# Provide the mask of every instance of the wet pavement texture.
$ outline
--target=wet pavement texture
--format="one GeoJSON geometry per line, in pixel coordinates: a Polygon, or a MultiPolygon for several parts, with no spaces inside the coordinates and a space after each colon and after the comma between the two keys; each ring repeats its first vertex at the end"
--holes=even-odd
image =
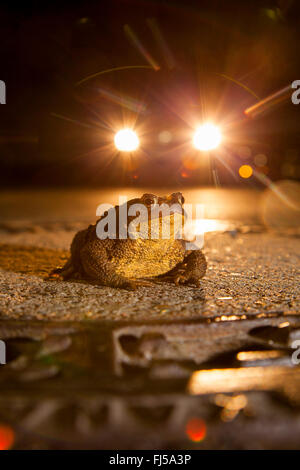
{"type": "Polygon", "coordinates": [[[6,194],[0,200],[0,206],[7,207],[0,225],[0,338],[6,343],[7,365],[0,365],[0,423],[13,427],[15,435],[14,448],[91,448],[144,449],[148,448],[253,449],[299,448],[300,428],[300,371],[296,349],[300,346],[299,271],[300,243],[298,226],[270,227],[263,223],[257,211],[261,194],[241,192],[239,196],[226,191],[219,196],[211,190],[199,198],[213,201],[208,206],[208,217],[217,217],[214,207],[219,199],[223,207],[222,220],[228,221],[228,229],[205,234],[204,250],[208,261],[208,270],[200,288],[173,285],[168,283],[154,283],[152,287],[130,292],[78,282],[49,281],[44,278],[52,268],[62,264],[67,257],[69,244],[75,232],[85,226],[92,195],[86,194],[81,206],[81,217],[76,218],[74,207],[59,205],[60,218],[54,221],[57,193],[47,211],[39,210],[37,201],[31,203],[28,193],[21,196],[26,205],[21,217],[16,207],[16,196],[6,194]],[[240,202],[236,218],[232,206],[238,197],[240,202]],[[242,216],[248,205],[251,209],[247,213],[250,217],[242,216]]]}

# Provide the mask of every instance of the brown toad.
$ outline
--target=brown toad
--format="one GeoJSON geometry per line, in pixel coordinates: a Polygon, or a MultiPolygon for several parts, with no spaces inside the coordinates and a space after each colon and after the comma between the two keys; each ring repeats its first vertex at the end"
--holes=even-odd
{"type": "Polygon", "coordinates": [[[97,223],[77,233],[74,238],[71,245],[71,257],[63,268],[57,269],[51,274],[59,274],[64,279],[85,279],[95,282],[100,285],[130,289],[134,289],[138,286],[150,285],[148,278],[171,281],[177,284],[192,284],[199,286],[200,279],[205,275],[207,265],[205,257],[201,250],[185,250],[186,241],[182,239],[177,239],[174,235],[183,224],[184,216],[183,204],[184,200],[182,194],[178,192],[162,198],[152,194],[145,194],[140,198],[132,199],[126,203],[126,217],[121,220],[123,205],[110,209],[101,216],[97,223]],[[113,215],[114,229],[106,232],[108,238],[99,237],[99,228],[108,227],[108,215],[113,215]],[[140,211],[136,212],[136,204],[140,205],[145,209],[143,218],[140,211]],[[169,210],[164,213],[160,210],[163,206],[169,210]],[[158,211],[152,209],[157,207],[158,211]]]}

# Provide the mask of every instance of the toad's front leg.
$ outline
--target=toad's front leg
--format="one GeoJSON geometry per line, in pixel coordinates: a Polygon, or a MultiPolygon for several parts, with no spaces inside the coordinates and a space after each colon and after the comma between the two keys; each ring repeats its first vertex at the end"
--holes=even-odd
{"type": "Polygon", "coordinates": [[[187,251],[184,260],[176,265],[172,270],[162,276],[161,278],[172,281],[177,285],[184,284],[193,284],[199,287],[201,278],[206,274],[207,264],[205,256],[201,250],[194,250],[192,251],[187,251]]]}
{"type": "Polygon", "coordinates": [[[100,285],[126,289],[129,290],[134,290],[139,287],[151,286],[151,282],[141,279],[130,279],[118,273],[116,264],[111,261],[104,246],[97,239],[86,244],[80,253],[81,262],[85,277],[100,285]]]}

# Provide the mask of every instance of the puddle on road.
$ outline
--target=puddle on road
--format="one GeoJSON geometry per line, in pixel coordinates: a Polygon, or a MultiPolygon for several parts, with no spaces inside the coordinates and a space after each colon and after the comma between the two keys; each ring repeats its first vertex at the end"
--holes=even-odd
{"type": "MultiPolygon", "coordinates": [[[[110,448],[117,435],[121,446],[133,445],[135,449],[145,446],[148,439],[156,439],[157,446],[167,446],[166,438],[170,438],[174,446],[187,446],[186,427],[189,422],[196,419],[209,428],[223,422],[234,421],[244,408],[248,413],[248,393],[258,391],[265,393],[277,393],[292,406],[300,404],[300,368],[281,364],[279,360],[289,361],[291,351],[287,345],[278,350],[269,344],[269,336],[276,330],[287,328],[293,336],[300,325],[297,319],[273,314],[270,318],[257,318],[240,320],[200,322],[196,321],[138,324],[134,325],[109,323],[84,322],[68,324],[46,322],[29,325],[24,322],[0,322],[0,331],[9,345],[9,362],[1,368],[0,380],[2,405],[1,410],[1,420],[11,424],[13,428],[18,424],[19,441],[38,439],[42,448],[53,445],[54,435],[56,445],[69,448],[110,448]],[[265,329],[269,335],[264,344],[262,335],[249,334],[259,328],[265,329]],[[211,402],[210,395],[215,397],[211,402]]],[[[264,407],[255,401],[254,406],[260,416],[264,407]]]]}

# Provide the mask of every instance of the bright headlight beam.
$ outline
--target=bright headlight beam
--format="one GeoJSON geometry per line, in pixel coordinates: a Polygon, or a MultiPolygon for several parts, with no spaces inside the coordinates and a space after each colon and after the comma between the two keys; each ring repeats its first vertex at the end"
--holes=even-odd
{"type": "Polygon", "coordinates": [[[116,133],[114,137],[114,141],[116,148],[120,151],[128,152],[136,150],[139,146],[139,139],[136,133],[132,129],[127,128],[123,129],[122,129],[116,133]]]}
{"type": "Polygon", "coordinates": [[[222,136],[219,128],[213,124],[209,123],[206,123],[197,128],[194,135],[193,140],[194,147],[199,150],[206,151],[214,149],[219,146],[222,139],[222,136]]]}

